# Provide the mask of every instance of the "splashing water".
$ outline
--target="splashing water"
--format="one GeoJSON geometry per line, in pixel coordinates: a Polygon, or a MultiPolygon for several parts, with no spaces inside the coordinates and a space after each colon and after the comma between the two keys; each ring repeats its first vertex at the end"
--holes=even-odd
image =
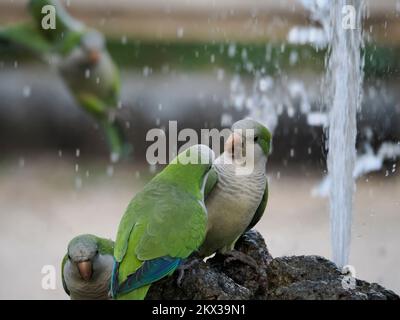
{"type": "Polygon", "coordinates": [[[361,54],[361,49],[363,45],[361,20],[363,15],[364,4],[362,0],[337,0],[332,3],[329,19],[330,19],[328,36],[329,40],[328,63],[328,69],[325,81],[326,87],[326,105],[330,108],[329,112],[328,145],[328,170],[331,177],[330,186],[330,207],[331,235],[333,260],[338,266],[342,267],[348,263],[350,248],[353,201],[355,186],[353,177],[356,155],[356,136],[357,132],[356,115],[361,106],[363,73],[363,60],[361,54]],[[344,29],[343,24],[343,9],[347,4],[354,7],[356,15],[354,29],[344,29]]]}

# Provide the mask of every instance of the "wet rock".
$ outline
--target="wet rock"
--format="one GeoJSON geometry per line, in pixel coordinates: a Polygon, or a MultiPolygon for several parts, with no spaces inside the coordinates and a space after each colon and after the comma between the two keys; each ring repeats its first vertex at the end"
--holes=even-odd
{"type": "Polygon", "coordinates": [[[179,272],[153,285],[150,289],[146,299],[199,299],[216,300],[220,299],[239,300],[253,299],[324,300],[399,300],[399,296],[377,284],[356,279],[341,273],[334,263],[322,257],[316,256],[298,256],[273,258],[270,254],[263,238],[257,231],[251,230],[241,237],[237,243],[233,253],[224,255],[218,254],[204,262],[197,260],[196,256],[190,257],[184,264],[189,267],[185,272],[180,285],[176,284],[179,272]]]}

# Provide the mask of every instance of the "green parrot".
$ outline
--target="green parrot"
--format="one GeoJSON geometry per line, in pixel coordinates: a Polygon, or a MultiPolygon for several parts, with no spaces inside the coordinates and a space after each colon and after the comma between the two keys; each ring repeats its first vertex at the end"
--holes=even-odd
{"type": "Polygon", "coordinates": [[[111,275],[114,259],[113,260],[114,241],[87,234],[74,237],[69,243],[67,253],[62,261],[62,281],[65,292],[73,299],[84,300],[88,299],[95,300],[102,300],[109,299],[109,292],[111,275]]]}
{"type": "Polygon", "coordinates": [[[108,53],[104,36],[96,30],[89,28],[69,15],[58,0],[29,0],[28,8],[33,20],[29,22],[0,28],[0,38],[30,51],[42,59],[54,65],[77,102],[85,111],[92,115],[104,130],[114,159],[124,156],[130,151],[126,143],[122,127],[115,119],[115,111],[119,104],[120,90],[120,76],[119,71],[108,53]],[[53,5],[56,10],[56,29],[43,29],[41,20],[46,16],[42,12],[42,8],[47,5],[53,5]]]}
{"type": "Polygon", "coordinates": [[[268,197],[268,185],[266,173],[266,165],[271,146],[271,134],[267,128],[258,122],[250,119],[244,119],[233,124],[232,129],[233,133],[229,136],[224,147],[224,153],[216,159],[208,176],[205,191],[205,202],[208,214],[207,236],[199,251],[200,257],[206,257],[218,252],[231,255],[241,260],[240,253],[233,250],[236,242],[241,235],[255,226],[262,216],[266,208],[268,197]],[[235,161],[243,154],[243,161],[235,161]],[[246,149],[254,151],[245,154],[246,149]],[[246,171],[242,169],[251,169],[246,171]]]}
{"type": "Polygon", "coordinates": [[[205,238],[207,222],[207,215],[203,195],[208,173],[214,159],[214,152],[205,145],[195,145],[182,152],[162,171],[149,182],[141,192],[136,195],[130,203],[120,223],[115,245],[114,255],[115,261],[111,284],[111,292],[114,299],[144,299],[151,284],[172,273],[176,270],[182,261],[199,248],[205,238]]]}

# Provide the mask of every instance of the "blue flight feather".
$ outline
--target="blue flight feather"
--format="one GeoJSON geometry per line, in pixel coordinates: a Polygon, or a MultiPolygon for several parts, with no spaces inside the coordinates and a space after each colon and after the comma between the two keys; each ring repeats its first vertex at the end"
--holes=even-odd
{"type": "Polygon", "coordinates": [[[118,270],[119,264],[114,258],[114,263],[113,265],[111,279],[110,290],[112,298],[115,298],[117,294],[118,286],[118,270]]]}
{"type": "MultiPolygon", "coordinates": [[[[119,285],[117,278],[118,276],[117,271],[113,271],[113,275],[111,283],[113,298],[117,294],[121,294],[131,292],[131,291],[150,284],[159,280],[171,273],[179,266],[181,262],[181,258],[174,258],[166,256],[162,257],[145,261],[140,268],[133,273],[128,276],[126,280],[119,285]]],[[[114,266],[115,270],[119,270],[118,269],[115,262],[114,266]]]]}

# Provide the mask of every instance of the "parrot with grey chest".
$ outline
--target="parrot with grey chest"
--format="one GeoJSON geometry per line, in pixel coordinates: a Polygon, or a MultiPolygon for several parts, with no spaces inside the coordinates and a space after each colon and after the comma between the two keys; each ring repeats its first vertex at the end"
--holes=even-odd
{"type": "Polygon", "coordinates": [[[229,255],[242,261],[240,253],[233,250],[236,242],[242,234],[254,227],[261,218],[265,210],[268,199],[268,185],[266,173],[267,158],[271,148],[271,135],[268,129],[258,122],[250,119],[244,119],[233,124],[232,129],[233,133],[228,138],[224,147],[224,153],[216,159],[208,176],[205,193],[205,202],[208,214],[207,233],[206,238],[199,251],[200,257],[207,257],[216,252],[229,255]],[[234,161],[240,158],[243,161],[234,161]],[[247,150],[253,151],[247,154],[247,150]]]}
{"type": "Polygon", "coordinates": [[[120,75],[118,69],[107,51],[105,38],[101,33],[94,29],[89,28],[79,21],[70,16],[58,0],[29,0],[28,5],[28,10],[32,17],[32,21],[0,28],[0,40],[7,41],[29,51],[51,65],[55,66],[61,77],[78,104],[97,121],[100,127],[104,130],[108,144],[115,160],[127,154],[130,148],[126,142],[122,126],[115,118],[115,112],[119,104],[120,90],[120,75]],[[42,22],[45,16],[42,10],[47,6],[52,6],[55,10],[55,28],[43,29],[42,22]]]}
{"type": "Polygon", "coordinates": [[[109,299],[109,292],[111,275],[114,258],[113,260],[114,241],[88,234],[84,234],[74,238],[69,242],[67,252],[62,262],[62,282],[65,292],[69,295],[72,300],[104,300],[109,299]]]}

